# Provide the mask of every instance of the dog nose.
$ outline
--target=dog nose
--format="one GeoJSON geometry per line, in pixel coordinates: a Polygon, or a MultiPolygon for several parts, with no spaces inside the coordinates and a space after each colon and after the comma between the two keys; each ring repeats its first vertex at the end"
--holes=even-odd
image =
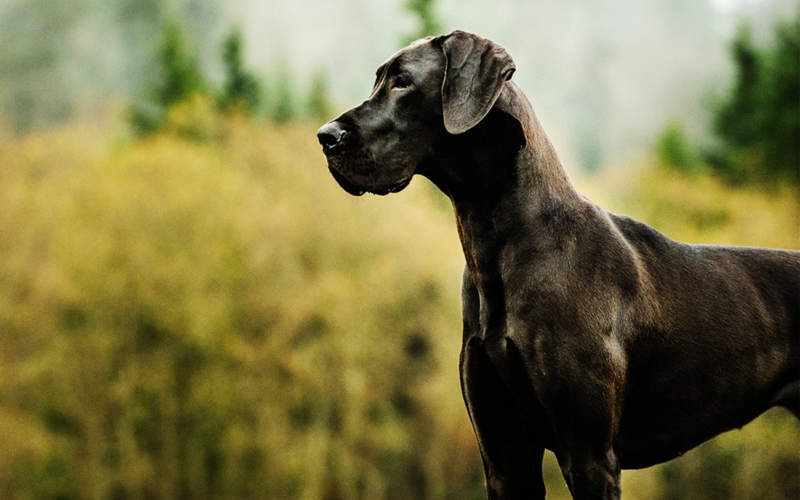
{"type": "Polygon", "coordinates": [[[346,133],[346,132],[339,123],[332,121],[334,122],[329,122],[324,125],[318,130],[317,135],[319,141],[322,146],[328,148],[335,146],[341,143],[346,133]]]}

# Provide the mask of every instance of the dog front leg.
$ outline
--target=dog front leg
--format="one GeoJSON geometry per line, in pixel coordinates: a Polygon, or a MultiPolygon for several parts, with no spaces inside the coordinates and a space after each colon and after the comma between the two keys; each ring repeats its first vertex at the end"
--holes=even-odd
{"type": "Polygon", "coordinates": [[[463,395],[481,452],[489,500],[503,500],[520,499],[541,500],[545,499],[545,488],[542,473],[542,463],[544,448],[534,439],[533,430],[515,399],[506,387],[493,366],[480,337],[479,307],[480,301],[477,291],[467,271],[465,271],[462,293],[464,332],[460,363],[460,376],[463,395]]]}
{"type": "Polygon", "coordinates": [[[620,500],[621,490],[620,486],[621,474],[620,466],[613,451],[609,450],[605,452],[591,454],[579,453],[572,453],[564,459],[559,459],[563,474],[566,480],[574,500],[620,500]]]}
{"type": "Polygon", "coordinates": [[[473,336],[463,344],[460,362],[462,391],[478,442],[482,456],[489,500],[531,499],[540,500],[545,499],[545,487],[542,475],[543,446],[537,444],[530,425],[516,401],[505,386],[493,367],[479,339],[473,336]]]}
{"type": "Polygon", "coordinates": [[[549,403],[550,420],[553,424],[558,443],[556,455],[574,500],[619,500],[621,495],[621,467],[613,446],[621,413],[619,396],[623,391],[624,362],[619,357],[604,355],[602,345],[592,345],[591,337],[581,337],[579,349],[587,348],[596,355],[591,362],[583,363],[574,361],[586,358],[575,352],[544,369],[552,376],[550,391],[544,396],[549,403]]]}

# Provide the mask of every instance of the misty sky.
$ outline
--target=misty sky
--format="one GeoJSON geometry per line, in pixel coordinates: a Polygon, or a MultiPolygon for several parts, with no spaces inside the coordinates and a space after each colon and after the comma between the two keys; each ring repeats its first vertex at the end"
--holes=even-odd
{"type": "MultiPolygon", "coordinates": [[[[444,31],[463,29],[493,39],[506,47],[518,65],[514,78],[526,93],[566,162],[593,169],[611,161],[620,161],[650,146],[669,122],[681,123],[697,140],[707,138],[709,110],[728,91],[732,71],[728,43],[742,19],[751,20],[757,40],[767,38],[774,20],[797,14],[797,0],[439,0],[435,8],[444,31]]],[[[215,84],[222,80],[219,46],[231,27],[239,25],[244,31],[247,65],[274,91],[279,72],[289,73],[297,100],[304,100],[313,74],[325,73],[334,108],[342,111],[366,98],[372,85],[375,68],[401,47],[401,41],[415,30],[415,19],[404,10],[405,0],[175,0],[163,3],[132,0],[0,0],[0,107],[8,112],[31,106],[42,108],[32,119],[41,121],[50,115],[67,117],[77,109],[92,108],[97,102],[136,100],[159,70],[153,54],[160,35],[160,20],[129,16],[148,5],[168,5],[161,10],[181,12],[188,33],[200,53],[203,70],[215,84]],[[40,46],[53,63],[39,68],[29,66],[45,60],[33,48],[40,46]]]]}
{"type": "MultiPolygon", "coordinates": [[[[440,0],[436,8],[445,31],[463,28],[502,43],[514,57],[518,69],[514,77],[527,94],[565,159],[584,164],[625,158],[648,146],[668,122],[680,122],[695,136],[707,135],[710,106],[727,91],[732,71],[727,45],[741,19],[748,18],[768,29],[774,19],[791,13],[796,7],[794,1],[776,0],[599,0],[595,1],[561,0],[496,0],[476,1],[440,0]]],[[[239,11],[233,15],[245,22],[251,61],[259,67],[288,63],[299,82],[306,81],[312,72],[321,69],[330,74],[332,99],[341,110],[358,103],[369,95],[374,69],[399,48],[399,41],[414,28],[414,19],[403,10],[403,1],[388,0],[298,0],[282,3],[245,0],[238,2],[239,11]]]]}

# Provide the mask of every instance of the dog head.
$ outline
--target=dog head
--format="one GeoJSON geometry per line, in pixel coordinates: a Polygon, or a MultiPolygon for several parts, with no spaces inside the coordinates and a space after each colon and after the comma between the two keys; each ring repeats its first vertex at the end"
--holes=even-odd
{"type": "Polygon", "coordinates": [[[423,39],[398,52],[377,69],[375,87],[367,100],[322,126],[317,135],[328,161],[329,170],[343,189],[354,196],[368,192],[383,195],[404,189],[421,165],[434,159],[437,154],[437,146],[446,135],[460,135],[476,126],[489,112],[515,69],[512,59],[502,46],[481,37],[460,30],[447,35],[423,39]]]}

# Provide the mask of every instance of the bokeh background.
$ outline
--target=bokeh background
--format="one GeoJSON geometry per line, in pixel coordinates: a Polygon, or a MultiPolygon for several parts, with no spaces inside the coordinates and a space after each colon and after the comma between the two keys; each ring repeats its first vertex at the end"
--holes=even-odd
{"type": "MultiPolygon", "coordinates": [[[[480,33],[505,45],[519,66],[514,78],[526,91],[579,189],[608,210],[629,214],[682,241],[798,249],[798,155],[800,151],[800,24],[797,2],[780,0],[295,0],[291,2],[244,0],[0,0],[0,498],[12,500],[138,500],[211,499],[319,500],[485,499],[481,461],[459,387],[461,252],[449,203],[423,178],[391,197],[348,197],[329,176],[314,134],[319,125],[367,97],[376,67],[411,39],[458,28],[480,33]]],[[[778,409],[665,465],[622,474],[625,500],[800,499],[800,422],[778,409]]],[[[550,499],[570,498],[555,460],[549,452],[544,465],[550,499]]]]}

